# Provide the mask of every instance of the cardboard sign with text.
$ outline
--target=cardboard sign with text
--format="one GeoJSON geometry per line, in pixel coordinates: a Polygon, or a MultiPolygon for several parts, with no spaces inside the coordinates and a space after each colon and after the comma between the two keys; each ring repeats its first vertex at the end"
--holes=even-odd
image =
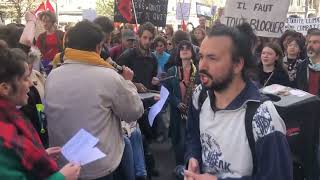
{"type": "Polygon", "coordinates": [[[188,21],[189,19],[191,4],[192,3],[183,3],[179,2],[177,3],[176,14],[176,19],[179,20],[184,20],[188,21]]]}
{"type": "MultiPolygon", "coordinates": [[[[166,23],[167,12],[168,0],[133,0],[136,14],[137,16],[137,20],[138,24],[142,24],[146,22],[150,22],[156,26],[163,27],[165,27],[166,23]]],[[[118,9],[118,1],[115,1],[114,12],[114,22],[118,22],[135,24],[135,19],[133,10],[132,9],[132,14],[133,16],[131,21],[129,22],[122,16],[118,9]]]]}
{"type": "Polygon", "coordinates": [[[244,22],[248,22],[251,26],[258,36],[269,37],[280,37],[283,33],[285,29],[286,18],[289,6],[289,0],[227,0],[224,12],[224,17],[223,15],[221,19],[222,23],[228,26],[233,27],[238,25],[244,22]]]}
{"type": "Polygon", "coordinates": [[[303,34],[304,35],[306,35],[308,30],[312,28],[316,28],[320,29],[320,17],[316,17],[314,18],[308,18],[304,19],[300,18],[288,18],[287,23],[286,29],[289,29],[294,30],[303,34]]]}

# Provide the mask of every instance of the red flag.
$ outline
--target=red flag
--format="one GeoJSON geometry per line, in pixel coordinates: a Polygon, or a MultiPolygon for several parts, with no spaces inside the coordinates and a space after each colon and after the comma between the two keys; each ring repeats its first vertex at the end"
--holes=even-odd
{"type": "Polygon", "coordinates": [[[119,0],[118,0],[119,4],[118,2],[118,9],[122,16],[129,22],[131,22],[132,16],[132,4],[131,0],[121,0],[119,3],[119,0]]]}
{"type": "Polygon", "coordinates": [[[45,11],[46,7],[45,9],[45,5],[43,1],[34,12],[34,13],[36,16],[41,12],[45,11]]]}
{"type": "Polygon", "coordinates": [[[182,30],[185,31],[187,30],[187,26],[184,20],[182,22],[182,30]]]}
{"type": "Polygon", "coordinates": [[[55,13],[55,11],[51,4],[49,0],[46,0],[46,10],[48,10],[52,12],[53,13],[55,13]]]}

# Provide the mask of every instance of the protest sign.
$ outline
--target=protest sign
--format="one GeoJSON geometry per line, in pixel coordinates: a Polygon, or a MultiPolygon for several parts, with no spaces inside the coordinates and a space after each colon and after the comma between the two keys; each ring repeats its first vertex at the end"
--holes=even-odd
{"type": "Polygon", "coordinates": [[[179,20],[184,20],[188,21],[189,19],[190,11],[191,3],[183,3],[179,2],[177,3],[176,14],[176,19],[179,20]]]}
{"type": "Polygon", "coordinates": [[[289,0],[227,0],[226,5],[224,12],[224,16],[222,16],[221,22],[229,26],[233,27],[238,25],[244,22],[248,22],[251,26],[258,36],[269,37],[280,37],[283,32],[284,32],[286,20],[289,4],[289,0]]]}
{"type": "Polygon", "coordinates": [[[312,28],[316,28],[320,29],[320,17],[316,17],[314,18],[308,18],[304,19],[300,18],[288,18],[287,21],[286,29],[289,29],[294,30],[303,34],[304,35],[306,35],[308,30],[312,28]]]}
{"type": "MultiPolygon", "coordinates": [[[[156,26],[163,27],[165,27],[166,23],[167,13],[168,0],[133,0],[138,24],[142,24],[146,22],[150,22],[156,26]]],[[[114,13],[114,22],[119,22],[135,24],[135,18],[133,8],[131,8],[132,10],[132,16],[133,14],[131,21],[128,22],[121,14],[118,9],[118,5],[121,0],[115,0],[114,13]]]]}
{"type": "Polygon", "coordinates": [[[85,19],[91,21],[91,22],[94,21],[94,20],[97,16],[97,14],[95,10],[93,9],[84,9],[82,15],[83,19],[85,19]]]}
{"type": "Polygon", "coordinates": [[[197,17],[204,16],[209,19],[215,14],[212,14],[213,10],[215,13],[216,6],[211,7],[207,5],[196,2],[196,7],[197,17]]]}

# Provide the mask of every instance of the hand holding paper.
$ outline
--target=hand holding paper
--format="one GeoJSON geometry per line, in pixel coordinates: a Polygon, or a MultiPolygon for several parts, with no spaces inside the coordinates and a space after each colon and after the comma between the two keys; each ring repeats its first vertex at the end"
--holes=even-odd
{"type": "Polygon", "coordinates": [[[62,153],[66,159],[70,162],[80,163],[78,164],[83,165],[84,165],[104,157],[107,156],[97,148],[93,147],[98,143],[99,140],[91,134],[83,129],[81,129],[78,133],[69,140],[62,148],[62,153]]]}

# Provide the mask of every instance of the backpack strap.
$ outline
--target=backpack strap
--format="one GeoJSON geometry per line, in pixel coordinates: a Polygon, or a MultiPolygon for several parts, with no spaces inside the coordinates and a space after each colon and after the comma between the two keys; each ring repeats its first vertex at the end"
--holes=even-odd
{"type": "Polygon", "coordinates": [[[61,65],[64,61],[64,57],[65,51],[63,50],[60,54],[59,58],[60,60],[61,65]]]}
{"type": "Polygon", "coordinates": [[[207,93],[207,89],[206,88],[202,86],[199,96],[198,101],[198,105],[200,111],[202,107],[202,106],[208,95],[207,93]]]}
{"type": "Polygon", "coordinates": [[[248,102],[247,103],[247,107],[245,115],[245,126],[246,134],[251,152],[252,156],[253,168],[252,175],[256,173],[257,171],[257,160],[255,150],[255,141],[253,131],[252,123],[254,115],[261,104],[261,102],[256,102],[250,101],[248,102]]]}

